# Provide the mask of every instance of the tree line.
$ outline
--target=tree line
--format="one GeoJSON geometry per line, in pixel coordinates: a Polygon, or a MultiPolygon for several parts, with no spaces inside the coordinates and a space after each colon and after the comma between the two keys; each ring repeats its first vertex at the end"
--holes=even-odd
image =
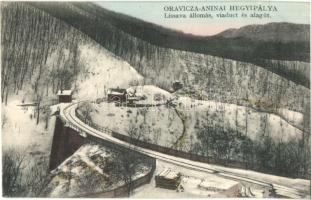
{"type": "Polygon", "coordinates": [[[270,173],[282,176],[297,178],[309,178],[311,161],[310,142],[305,141],[310,141],[309,137],[287,141],[276,141],[267,133],[263,133],[258,140],[252,140],[246,135],[230,129],[225,129],[219,126],[205,125],[201,130],[197,132],[197,137],[198,141],[191,150],[191,152],[217,159],[234,160],[241,161],[246,169],[251,169],[268,173],[270,173]]]}
{"type": "MultiPolygon", "coordinates": [[[[113,14],[108,11],[89,4],[79,3],[68,3],[48,4],[32,3],[30,4],[68,23],[84,33],[110,51],[127,61],[141,73],[145,78],[147,84],[154,84],[164,89],[169,90],[174,80],[181,80],[184,86],[183,90],[189,92],[195,92],[198,88],[209,94],[209,98],[220,97],[222,102],[229,102],[237,96],[245,99],[247,95],[259,98],[265,98],[276,106],[280,103],[293,109],[301,111],[303,106],[302,102],[304,98],[309,98],[307,93],[308,81],[304,74],[300,71],[298,66],[294,71],[288,67],[282,68],[283,65],[288,66],[287,62],[280,61],[279,64],[267,64],[266,60],[273,58],[273,46],[265,44],[272,52],[268,51],[271,54],[269,58],[258,58],[257,54],[251,55],[251,62],[242,58],[243,62],[228,60],[226,56],[221,56],[217,57],[193,53],[191,52],[198,52],[190,48],[182,49],[178,48],[174,48],[172,43],[165,41],[167,45],[159,44],[149,40],[164,40],[161,34],[146,39],[145,36],[149,34],[149,30],[146,24],[140,24],[138,28],[147,28],[138,35],[136,27],[139,22],[124,23],[125,17],[120,15],[113,14]],[[213,92],[208,92],[207,89],[213,89],[213,92]],[[276,98],[276,93],[281,95],[276,98]],[[190,75],[195,76],[193,80],[190,75]],[[297,95],[296,92],[301,94],[305,95],[297,95]]],[[[247,45],[249,44],[242,39],[238,39],[234,41],[218,38],[209,41],[214,45],[207,45],[203,42],[199,42],[206,48],[221,52],[229,49],[228,55],[236,54],[247,57],[247,55],[236,50],[236,44],[247,45]]],[[[294,49],[297,53],[300,46],[304,46],[306,44],[291,44],[275,43],[278,52],[283,51],[287,54],[294,49]]],[[[176,45],[185,45],[184,37],[177,37],[175,34],[176,45]]],[[[262,53],[264,49],[258,47],[262,53]]],[[[242,60],[235,57],[234,60],[242,60]]],[[[204,54],[214,55],[207,52],[204,54]]]]}
{"type": "Polygon", "coordinates": [[[1,31],[2,29],[1,40],[2,46],[1,50],[2,54],[1,83],[1,91],[2,101],[6,104],[10,95],[18,94],[22,90],[29,92],[36,99],[40,96],[50,97],[56,93],[59,89],[70,89],[71,85],[75,82],[79,70],[79,53],[78,45],[87,40],[85,36],[69,26],[46,13],[20,2],[12,2],[1,8],[1,31]]]}

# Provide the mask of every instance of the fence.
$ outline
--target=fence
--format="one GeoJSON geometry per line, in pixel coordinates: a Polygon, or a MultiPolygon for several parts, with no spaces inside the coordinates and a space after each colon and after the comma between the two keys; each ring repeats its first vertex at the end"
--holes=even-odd
{"type": "Polygon", "coordinates": [[[107,133],[111,135],[111,132],[113,132],[109,129],[98,125],[90,120],[87,119],[82,116],[82,113],[81,115],[77,109],[76,108],[75,113],[76,117],[86,124],[93,128],[102,132],[107,133]]]}
{"type": "MultiPolygon", "coordinates": [[[[106,198],[123,197],[127,197],[128,195],[128,185],[126,184],[111,190],[102,192],[86,194],[84,194],[77,196],[73,196],[76,197],[95,198],[106,198]]],[[[151,170],[145,175],[139,178],[135,179],[132,183],[132,188],[130,189],[134,189],[139,187],[145,184],[150,183],[151,180],[156,167],[156,161],[155,159],[151,159],[151,170]]]]}
{"type": "MultiPolygon", "coordinates": [[[[117,188],[107,191],[95,193],[85,194],[77,196],[73,196],[76,197],[103,197],[107,198],[120,197],[126,197],[128,194],[128,185],[124,185],[117,188]]],[[[150,182],[153,176],[156,166],[156,160],[153,158],[149,156],[142,154],[138,152],[134,152],[138,154],[139,154],[145,158],[151,166],[151,170],[145,175],[139,178],[134,180],[132,183],[132,188],[130,189],[134,189],[142,185],[150,182]]],[[[112,135],[113,132],[109,129],[105,128],[98,125],[89,120],[83,118],[82,113],[81,115],[77,109],[75,111],[75,115],[82,121],[95,129],[109,134],[112,135]]],[[[125,148],[120,146],[116,145],[104,140],[100,140],[96,137],[91,135],[87,135],[87,140],[94,141],[98,143],[100,143],[107,146],[111,148],[118,149],[123,148],[125,148]]],[[[128,150],[131,151],[133,150],[128,150]]]]}
{"type": "Polygon", "coordinates": [[[112,136],[123,141],[125,141],[134,145],[137,146],[148,149],[156,151],[162,153],[195,161],[196,161],[213,164],[220,164],[226,166],[238,168],[246,168],[246,164],[242,162],[233,160],[221,159],[216,159],[211,157],[194,154],[174,149],[162,146],[155,144],[145,142],[119,133],[112,131],[112,136]]]}
{"type": "Polygon", "coordinates": [[[213,158],[213,157],[199,155],[178,150],[162,146],[155,144],[145,142],[116,132],[111,130],[104,127],[102,127],[88,120],[84,120],[83,116],[76,110],[76,116],[82,121],[83,121],[93,128],[103,132],[107,133],[116,138],[134,145],[137,146],[148,149],[156,151],[162,153],[195,161],[197,161],[212,164],[218,164],[230,167],[246,169],[247,167],[247,163],[239,161],[228,159],[213,158]]]}
{"type": "Polygon", "coordinates": [[[167,105],[167,103],[163,103],[151,104],[147,104],[131,103],[120,103],[116,102],[115,105],[115,106],[120,107],[130,107],[135,108],[150,107],[156,107],[164,105],[167,105]]]}

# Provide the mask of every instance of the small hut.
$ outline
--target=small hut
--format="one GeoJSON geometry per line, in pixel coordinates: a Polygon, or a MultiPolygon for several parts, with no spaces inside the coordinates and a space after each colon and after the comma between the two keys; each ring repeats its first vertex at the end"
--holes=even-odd
{"type": "Polygon", "coordinates": [[[57,94],[58,96],[58,102],[61,103],[70,103],[72,100],[72,91],[70,90],[59,90],[57,94]]]}
{"type": "Polygon", "coordinates": [[[110,90],[109,88],[108,95],[108,102],[124,102],[126,101],[127,93],[126,89],[118,88],[111,88],[110,90]]]}
{"type": "Polygon", "coordinates": [[[173,84],[173,90],[176,91],[182,88],[183,88],[183,84],[179,81],[174,81],[173,84]]]}
{"type": "Polygon", "coordinates": [[[159,173],[159,174],[155,176],[156,186],[157,187],[159,187],[167,189],[176,190],[178,187],[180,183],[181,179],[181,174],[171,170],[172,169],[164,169],[164,170],[159,173]]]}

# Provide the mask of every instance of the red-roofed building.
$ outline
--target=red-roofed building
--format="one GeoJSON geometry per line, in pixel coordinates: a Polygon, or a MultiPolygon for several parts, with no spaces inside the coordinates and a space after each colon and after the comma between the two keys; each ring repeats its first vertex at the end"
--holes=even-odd
{"type": "Polygon", "coordinates": [[[70,103],[72,100],[72,91],[70,90],[59,90],[57,94],[58,96],[58,102],[61,103],[70,103]]]}

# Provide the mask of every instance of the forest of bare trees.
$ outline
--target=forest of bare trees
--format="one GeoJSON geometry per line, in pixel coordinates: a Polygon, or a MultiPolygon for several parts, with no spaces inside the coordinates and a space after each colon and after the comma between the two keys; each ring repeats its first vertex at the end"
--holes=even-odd
{"type": "MultiPolygon", "coordinates": [[[[219,101],[246,105],[270,113],[277,113],[278,108],[284,108],[304,113],[303,138],[287,142],[275,141],[267,133],[263,134],[260,141],[252,141],[247,134],[247,125],[244,133],[234,130],[227,130],[219,126],[207,125],[197,133],[198,143],[190,145],[192,152],[218,159],[234,159],[245,163],[246,168],[287,176],[306,178],[310,173],[310,92],[306,83],[311,79],[305,75],[309,72],[306,63],[299,62],[260,60],[256,61],[261,67],[249,63],[236,61],[213,56],[171,49],[157,46],[139,38],[131,35],[106,22],[98,25],[98,31],[88,30],[90,21],[77,18],[70,18],[70,14],[61,17],[67,22],[71,22],[74,28],[51,15],[61,16],[61,10],[56,9],[49,14],[35,7],[31,4],[18,2],[14,3],[1,3],[1,91],[2,103],[7,104],[10,97],[24,90],[31,98],[26,100],[36,102],[34,118],[37,124],[43,119],[47,129],[50,113],[46,101],[54,98],[59,89],[75,89],[78,75],[83,66],[80,59],[79,45],[86,41],[95,40],[111,52],[127,61],[140,73],[145,77],[145,84],[153,84],[165,89],[170,90],[173,81],[180,80],[184,85],[180,94],[193,94],[193,98],[219,101]]],[[[39,177],[44,177],[45,173],[43,169],[32,168],[28,177],[23,173],[26,156],[20,152],[11,150],[3,152],[3,190],[5,196],[23,196],[26,192],[26,186],[31,189],[32,195],[37,195],[44,184],[39,177]]],[[[132,187],[131,183],[133,179],[133,167],[137,165],[138,157],[130,151],[120,153],[120,168],[116,168],[123,179],[129,186],[129,195],[132,187]]],[[[140,138],[142,133],[130,128],[129,137],[140,138]]],[[[82,16],[97,22],[101,19],[95,17],[85,11],[82,16]]],[[[83,113],[86,120],[90,120],[90,108],[86,108],[83,113]]],[[[5,115],[2,116],[2,127],[5,122],[5,115]]],[[[76,8],[72,7],[73,17],[76,8]]],[[[249,123],[245,116],[245,124],[249,123]]],[[[153,137],[157,140],[158,134],[153,137]]]]}
{"type": "MultiPolygon", "coordinates": [[[[104,11],[100,14],[98,9],[88,10],[89,5],[79,4],[68,4],[61,6],[57,4],[33,4],[34,6],[44,10],[49,13],[60,18],[83,32],[107,49],[128,62],[140,73],[146,78],[146,84],[154,84],[164,89],[169,90],[174,80],[181,80],[184,86],[183,91],[187,93],[196,92],[202,90],[204,95],[210,99],[217,100],[224,102],[231,102],[238,96],[241,103],[247,104],[248,102],[241,99],[246,99],[250,96],[262,101],[271,102],[273,106],[280,105],[293,110],[301,111],[305,108],[302,102],[309,99],[308,88],[305,84],[298,84],[292,80],[301,80],[309,84],[305,67],[306,63],[283,61],[255,60],[260,66],[245,62],[236,61],[223,58],[173,49],[155,45],[138,37],[134,37],[129,33],[122,30],[121,25],[128,26],[120,19],[116,17],[121,23],[115,26],[115,22],[109,23],[110,16],[104,11]],[[75,19],[70,18],[69,15],[75,15],[75,19]],[[94,23],[91,27],[89,25],[90,21],[94,23]],[[96,23],[96,31],[92,29],[96,23]],[[79,10],[79,15],[76,15],[77,10],[79,10]],[[54,11],[59,9],[59,13],[54,11]]],[[[235,50],[230,53],[234,54],[235,50]]]]}
{"type": "Polygon", "coordinates": [[[39,10],[26,5],[22,3],[4,3],[1,7],[1,31],[2,29],[1,39],[2,46],[1,90],[2,102],[7,103],[9,95],[18,94],[19,91],[25,90],[39,102],[41,96],[50,97],[52,98],[59,89],[71,89],[79,70],[79,53],[78,44],[87,39],[76,30],[58,20],[39,10]]]}
{"type": "Polygon", "coordinates": [[[246,133],[239,133],[237,130],[225,129],[221,126],[217,126],[210,124],[206,124],[197,133],[198,142],[192,148],[190,152],[209,157],[212,159],[229,161],[231,160],[240,161],[246,169],[250,169],[284,176],[304,178],[308,179],[309,177],[311,161],[310,140],[309,136],[302,137],[301,139],[294,139],[289,141],[275,140],[268,131],[263,132],[261,137],[257,140],[251,140],[246,133]]]}
{"type": "MultiPolygon", "coordinates": [[[[203,95],[211,99],[219,100],[223,102],[233,102],[239,96],[239,103],[249,104],[247,98],[251,97],[263,102],[271,102],[272,106],[279,105],[294,110],[300,111],[304,110],[304,102],[309,100],[308,89],[278,76],[253,64],[234,61],[216,57],[158,47],[122,31],[108,23],[102,23],[98,32],[94,31],[90,36],[110,51],[126,60],[140,72],[146,79],[146,84],[154,84],[168,90],[174,80],[181,80],[184,86],[183,91],[187,93],[203,91],[203,95]]],[[[46,94],[51,95],[61,88],[69,88],[75,85],[77,75],[80,69],[79,64],[79,51],[78,44],[89,39],[80,32],[51,16],[27,4],[15,3],[2,7],[2,29],[7,34],[2,34],[3,51],[2,56],[3,63],[2,72],[2,100],[7,101],[8,94],[16,94],[27,82],[32,93],[36,93],[39,87],[46,94]],[[18,79],[9,79],[12,75],[18,79]],[[28,16],[21,18],[24,14],[28,16]]],[[[306,75],[306,70],[303,62],[274,61],[269,61],[264,61],[265,66],[276,69],[288,69],[292,77],[296,73],[306,75]]],[[[71,21],[79,29],[85,31],[87,20],[71,21]]],[[[86,18],[92,16],[84,12],[86,18]]],[[[55,15],[58,13],[49,13],[55,15]]]]}
{"type": "Polygon", "coordinates": [[[31,163],[30,159],[25,150],[25,149],[8,148],[3,151],[2,156],[2,176],[3,180],[2,185],[3,196],[8,197],[24,197],[26,196],[31,197],[35,197],[39,196],[41,192],[48,183],[48,175],[47,160],[41,160],[40,163],[31,163]]]}
{"type": "MultiPolygon", "coordinates": [[[[24,103],[34,102],[33,113],[29,116],[38,124],[43,121],[45,129],[49,128],[49,123],[51,115],[50,105],[55,104],[54,100],[59,89],[69,89],[75,86],[76,77],[79,72],[79,55],[78,44],[87,39],[76,30],[43,12],[39,10],[18,2],[11,2],[9,3],[1,3],[1,91],[2,103],[7,106],[10,97],[21,94],[20,101],[24,103]]],[[[39,160],[33,161],[27,150],[22,150],[17,147],[8,148],[4,146],[2,155],[3,171],[3,195],[10,197],[28,196],[31,197],[38,196],[45,185],[47,180],[48,172],[48,160],[39,160]]],[[[2,112],[3,119],[2,128],[6,125],[6,113],[2,112]]]]}

